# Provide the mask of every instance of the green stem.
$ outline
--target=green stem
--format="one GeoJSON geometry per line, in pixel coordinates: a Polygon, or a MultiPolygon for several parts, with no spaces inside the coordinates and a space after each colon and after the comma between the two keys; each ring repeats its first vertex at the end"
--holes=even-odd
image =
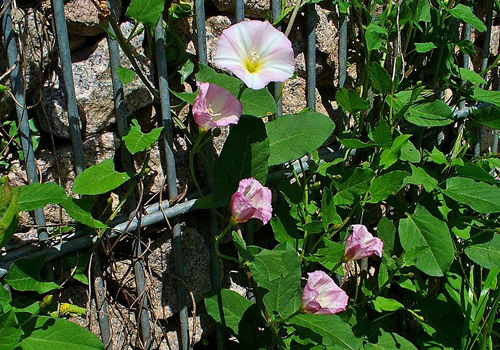
{"type": "Polygon", "coordinates": [[[284,35],[288,37],[290,33],[295,20],[298,12],[301,6],[302,6],[302,2],[301,0],[297,0],[296,4],[293,11],[289,22],[284,35]]]}
{"type": "Polygon", "coordinates": [[[280,318],[275,319],[268,322],[270,324],[274,324],[287,322],[287,321],[300,314],[304,313],[302,307],[290,315],[286,317],[280,318]]]}
{"type": "Polygon", "coordinates": [[[219,251],[220,242],[224,237],[231,229],[235,224],[231,219],[229,223],[226,227],[222,232],[221,234],[216,237],[215,244],[215,250],[217,255],[222,258],[228,260],[236,262],[237,264],[241,263],[237,259],[223,254],[219,251]]]}
{"type": "Polygon", "coordinates": [[[206,129],[200,128],[198,137],[189,155],[189,160],[191,176],[194,183],[201,198],[202,196],[203,198],[203,194],[195,173],[194,162],[194,155],[199,152],[201,151],[200,145],[203,138],[207,131],[206,129]]]}
{"type": "Polygon", "coordinates": [[[127,43],[127,39],[123,35],[116,21],[111,15],[106,18],[108,23],[114,31],[114,36],[111,32],[108,27],[102,24],[102,27],[110,36],[115,38],[120,46],[124,53],[130,61],[136,73],[156,99],[160,98],[158,90],[153,87],[144,75],[131,51],[127,43]]]}

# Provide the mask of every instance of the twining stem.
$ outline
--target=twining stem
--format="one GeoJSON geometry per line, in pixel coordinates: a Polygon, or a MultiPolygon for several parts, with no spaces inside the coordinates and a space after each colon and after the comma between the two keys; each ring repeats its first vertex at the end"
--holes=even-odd
{"type": "Polygon", "coordinates": [[[300,8],[303,4],[301,0],[297,0],[296,4],[294,8],[291,16],[287,27],[284,35],[288,37],[290,33],[294,22],[298,12],[300,8]]]}
{"type": "Polygon", "coordinates": [[[277,318],[268,322],[270,324],[274,324],[287,322],[288,321],[294,317],[300,314],[304,313],[304,311],[302,307],[290,315],[282,318],[277,318]]]}
{"type": "Polygon", "coordinates": [[[221,233],[221,234],[216,237],[215,244],[215,250],[218,256],[224,259],[236,262],[237,264],[241,263],[237,259],[223,254],[219,251],[220,242],[224,237],[232,228],[236,223],[232,220],[231,219],[229,223],[226,227],[221,233]]]}
{"type": "Polygon", "coordinates": [[[207,132],[207,130],[203,128],[200,128],[198,137],[190,153],[189,159],[191,176],[194,183],[201,197],[203,197],[203,194],[200,186],[197,180],[196,175],[194,169],[194,156],[195,154],[200,152],[201,148],[200,145],[202,140],[204,136],[207,132]]]}
{"type": "Polygon", "coordinates": [[[160,98],[158,90],[153,87],[144,75],[129,47],[126,39],[120,29],[116,21],[113,16],[109,16],[105,17],[105,21],[101,21],[101,26],[107,34],[116,39],[120,47],[131,63],[133,67],[135,72],[148,89],[153,95],[156,100],[160,98]],[[110,29],[106,24],[110,25],[114,32],[113,34],[110,29]]]}

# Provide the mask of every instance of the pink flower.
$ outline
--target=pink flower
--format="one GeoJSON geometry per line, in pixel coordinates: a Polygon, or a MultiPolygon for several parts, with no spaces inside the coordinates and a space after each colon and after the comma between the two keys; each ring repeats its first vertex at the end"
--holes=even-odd
{"type": "Polygon", "coordinates": [[[316,314],[335,314],[343,311],[346,309],[349,299],[346,293],[339,287],[335,283],[324,271],[315,271],[308,274],[308,280],[304,288],[302,296],[302,307],[307,313],[316,314]]]}
{"type": "Polygon", "coordinates": [[[267,21],[261,21],[253,20],[251,21],[244,21],[232,26],[224,31],[218,41],[214,61],[218,67],[227,69],[243,81],[249,87],[256,90],[264,88],[269,82],[283,82],[287,79],[293,76],[295,68],[294,54],[290,40],[280,31],[275,28],[267,21]]]}
{"type": "Polygon", "coordinates": [[[260,184],[260,182],[253,178],[248,178],[240,181],[238,189],[231,198],[230,202],[230,206],[232,214],[232,219],[237,223],[243,223],[253,218],[259,219],[265,224],[271,219],[272,213],[272,207],[271,203],[272,199],[272,193],[270,189],[260,184]]]}
{"type": "Polygon", "coordinates": [[[195,121],[201,127],[208,130],[218,127],[223,127],[232,124],[237,124],[243,110],[241,102],[228,91],[225,89],[217,85],[209,83],[196,83],[199,88],[199,92],[194,102],[192,110],[195,121]]]}
{"type": "Polygon", "coordinates": [[[383,243],[381,239],[372,236],[372,235],[367,229],[364,225],[352,225],[351,228],[353,231],[351,235],[347,238],[345,246],[345,252],[344,257],[346,261],[353,260],[357,260],[365,258],[375,254],[380,257],[382,257],[383,247],[383,243]]]}

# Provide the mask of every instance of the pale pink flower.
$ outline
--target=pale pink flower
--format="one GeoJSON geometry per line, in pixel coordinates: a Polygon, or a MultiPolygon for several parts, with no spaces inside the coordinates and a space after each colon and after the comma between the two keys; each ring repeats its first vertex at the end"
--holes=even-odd
{"type": "Polygon", "coordinates": [[[249,87],[256,90],[264,88],[270,82],[283,82],[293,76],[295,68],[294,54],[290,40],[280,31],[275,28],[267,21],[261,21],[253,20],[241,22],[224,30],[217,44],[216,53],[214,61],[218,67],[227,69],[243,81],[249,87]]]}
{"type": "Polygon", "coordinates": [[[238,189],[231,198],[230,203],[232,218],[236,223],[243,223],[253,218],[259,219],[265,224],[271,219],[272,213],[272,207],[271,203],[272,199],[272,193],[270,189],[260,184],[260,182],[253,178],[248,178],[240,181],[238,189]]]}
{"type": "Polygon", "coordinates": [[[346,310],[349,298],[345,292],[324,272],[319,270],[308,274],[308,280],[304,288],[302,296],[302,307],[307,313],[314,314],[335,314],[346,310]]]}
{"type": "Polygon", "coordinates": [[[210,83],[196,83],[199,88],[199,92],[193,104],[192,111],[196,123],[201,127],[208,130],[218,127],[223,127],[232,124],[237,124],[243,110],[241,102],[228,91],[220,86],[210,83]]]}
{"type": "Polygon", "coordinates": [[[351,260],[357,260],[365,258],[375,254],[380,257],[382,257],[383,248],[383,244],[382,240],[378,238],[373,236],[364,225],[352,225],[351,228],[353,231],[351,235],[347,239],[345,245],[345,252],[344,256],[346,261],[351,260]]]}

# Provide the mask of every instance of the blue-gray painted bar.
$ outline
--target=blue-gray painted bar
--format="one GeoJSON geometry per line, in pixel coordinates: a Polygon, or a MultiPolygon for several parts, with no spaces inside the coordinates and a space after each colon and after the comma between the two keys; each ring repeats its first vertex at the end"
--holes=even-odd
{"type": "Polygon", "coordinates": [[[238,23],[244,20],[244,0],[236,0],[235,3],[235,10],[236,22],[238,23]]]}
{"type": "MultiPolygon", "coordinates": [[[[31,140],[31,135],[29,127],[28,113],[24,93],[24,84],[23,77],[18,59],[17,37],[12,27],[11,13],[10,8],[10,1],[5,0],[3,2],[5,10],[2,20],[2,31],[4,35],[4,45],[6,48],[9,67],[14,67],[10,74],[11,88],[16,101],[15,105],[18,123],[18,134],[20,139],[26,166],[27,177],[30,184],[39,182],[37,173],[33,146],[31,140]]],[[[45,228],[46,223],[43,211],[43,209],[38,209],[34,211],[36,223],[42,228],[38,230],[40,240],[44,240],[49,237],[45,228]]]]}
{"type": "Polygon", "coordinates": [[[75,160],[75,169],[77,174],[81,173],[85,167],[82,139],[79,124],[79,117],[74,85],[71,62],[72,64],[66,23],[64,15],[63,0],[52,0],[53,9],[56,28],[58,47],[61,67],[63,75],[64,84],[66,88],[66,98],[70,132],[75,160]]]}
{"type": "Polygon", "coordinates": [[[197,46],[198,44],[197,50],[199,63],[207,65],[207,56],[206,39],[205,16],[205,7],[204,0],[195,0],[196,23],[197,33],[197,46]]]}
{"type": "Polygon", "coordinates": [[[316,109],[315,103],[316,99],[316,38],[315,32],[316,22],[316,15],[315,4],[313,3],[311,4],[307,4],[307,56],[306,64],[307,78],[307,104],[312,110],[316,109]]]}
{"type": "Polygon", "coordinates": [[[340,14],[340,21],[341,23],[339,37],[339,69],[338,67],[339,73],[338,87],[339,89],[344,86],[347,74],[347,18],[344,14],[340,14]]]}
{"type": "MultiPolygon", "coordinates": [[[[163,132],[163,140],[165,151],[165,159],[168,191],[169,199],[173,200],[178,196],[175,160],[173,149],[172,119],[171,115],[167,63],[165,47],[165,32],[163,28],[163,19],[161,19],[155,29],[156,51],[160,97],[163,132]]],[[[181,348],[184,350],[189,350],[189,341],[188,312],[186,302],[186,291],[182,283],[177,283],[177,287],[181,333],[181,348]]],[[[182,281],[184,278],[181,236],[181,224],[177,218],[171,221],[173,235],[172,243],[176,272],[177,275],[182,281]]]]}

